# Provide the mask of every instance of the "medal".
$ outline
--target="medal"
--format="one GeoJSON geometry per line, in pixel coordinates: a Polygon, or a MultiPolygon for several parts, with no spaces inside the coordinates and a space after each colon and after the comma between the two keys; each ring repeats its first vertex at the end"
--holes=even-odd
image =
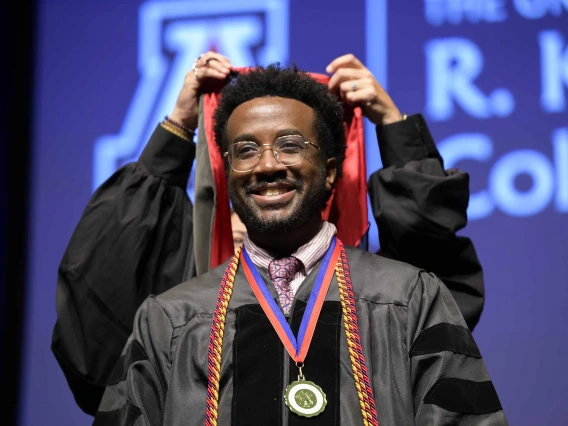
{"type": "Polygon", "coordinates": [[[305,417],[313,417],[323,412],[327,403],[326,396],[322,389],[313,382],[305,380],[302,371],[302,367],[298,367],[300,374],[297,380],[291,383],[286,389],[284,395],[285,402],[292,412],[305,417]]]}
{"type": "Polygon", "coordinates": [[[300,325],[297,338],[294,335],[284,315],[272,297],[264,281],[243,247],[241,254],[241,260],[245,274],[254,293],[261,306],[291,357],[295,361],[299,371],[298,379],[289,385],[284,392],[285,403],[295,414],[306,417],[313,417],[323,412],[327,403],[326,396],[323,390],[314,383],[306,379],[303,373],[304,362],[310,345],[321,309],[331,281],[340,252],[340,248],[334,237],[323,259],[300,325]]]}

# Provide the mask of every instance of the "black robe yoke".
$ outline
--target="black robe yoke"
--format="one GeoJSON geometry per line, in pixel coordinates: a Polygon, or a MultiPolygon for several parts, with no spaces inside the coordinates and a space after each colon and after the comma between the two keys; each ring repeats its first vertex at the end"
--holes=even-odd
{"type": "MultiPolygon", "coordinates": [[[[347,251],[356,303],[360,336],[381,426],[437,425],[507,425],[506,418],[479,351],[453,298],[442,282],[433,275],[406,264],[349,247],[347,251]]],[[[363,424],[343,325],[337,281],[333,279],[323,307],[305,363],[304,375],[324,389],[328,403],[323,413],[313,418],[302,418],[290,412],[283,403],[284,388],[297,378],[298,372],[256,299],[239,266],[227,316],[223,344],[218,425],[339,425],[354,426],[363,424]]],[[[125,347],[111,384],[106,390],[94,426],[140,426],[145,425],[188,426],[205,424],[209,334],[218,291],[225,267],[221,266],[158,296],[151,296],[138,311],[133,333],[125,347]]],[[[291,327],[296,334],[319,267],[315,267],[299,288],[291,313],[291,327]]],[[[268,289],[274,290],[265,274],[268,289]]]]}

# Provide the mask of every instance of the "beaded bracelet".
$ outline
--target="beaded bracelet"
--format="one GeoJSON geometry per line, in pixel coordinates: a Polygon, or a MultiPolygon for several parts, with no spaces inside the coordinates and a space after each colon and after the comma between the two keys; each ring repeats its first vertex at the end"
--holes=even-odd
{"type": "Polygon", "coordinates": [[[165,119],[166,121],[174,126],[178,128],[184,132],[189,133],[187,134],[191,135],[195,133],[195,129],[191,129],[184,125],[172,119],[168,116],[166,114],[165,119]]]}
{"type": "Polygon", "coordinates": [[[193,139],[194,134],[192,133],[188,133],[176,126],[172,124],[168,121],[167,120],[163,120],[160,124],[160,126],[168,131],[173,134],[187,141],[192,141],[193,139]]]}

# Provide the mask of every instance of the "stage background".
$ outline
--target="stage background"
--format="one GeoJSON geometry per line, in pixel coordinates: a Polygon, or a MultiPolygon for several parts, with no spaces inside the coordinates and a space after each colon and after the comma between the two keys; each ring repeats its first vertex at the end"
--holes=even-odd
{"type": "MultiPolygon", "coordinates": [[[[49,348],[55,317],[55,296],[58,262],[94,188],[119,166],[137,157],[152,128],[172,107],[184,75],[197,55],[212,46],[230,57],[237,66],[273,61],[294,62],[302,69],[319,73],[336,56],[351,52],[369,65],[403,112],[424,114],[449,166],[456,166],[471,174],[470,222],[462,234],[472,237],[485,271],[487,302],[475,335],[511,425],[568,425],[567,311],[568,154],[568,2],[559,0],[370,0],[332,1],[328,0],[216,1],[116,1],[84,0],[80,2],[42,0],[37,11],[34,113],[31,120],[34,137],[28,250],[29,259],[20,414],[22,426],[89,425],[93,420],[79,411],[49,348]]],[[[372,128],[367,126],[368,172],[381,167],[372,128]]],[[[378,248],[376,229],[372,229],[372,249],[378,248]]]]}

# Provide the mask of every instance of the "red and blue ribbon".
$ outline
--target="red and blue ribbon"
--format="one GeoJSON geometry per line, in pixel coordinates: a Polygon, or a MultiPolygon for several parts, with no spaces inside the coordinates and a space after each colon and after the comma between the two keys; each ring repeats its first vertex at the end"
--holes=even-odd
{"type": "Polygon", "coordinates": [[[315,329],[319,315],[333,276],[336,264],[340,255],[340,246],[334,237],[324,257],[305,310],[296,339],[287,320],[274,299],[260,274],[244,248],[241,252],[241,260],[245,274],[252,289],[263,310],[292,358],[298,363],[303,362],[307,354],[315,329]]]}

